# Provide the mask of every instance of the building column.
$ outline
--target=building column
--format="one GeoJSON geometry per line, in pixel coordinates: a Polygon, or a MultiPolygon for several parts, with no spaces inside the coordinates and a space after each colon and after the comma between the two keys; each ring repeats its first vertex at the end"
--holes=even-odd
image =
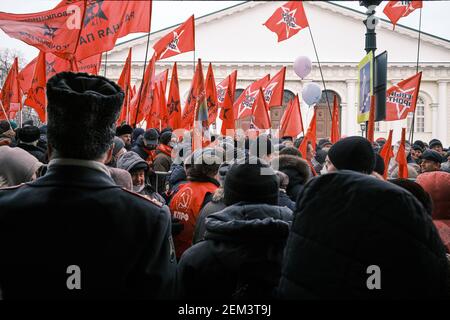
{"type": "Polygon", "coordinates": [[[347,86],[347,110],[346,123],[346,131],[342,133],[346,135],[348,136],[355,135],[359,134],[358,133],[358,130],[357,117],[355,99],[355,92],[356,80],[351,79],[353,80],[346,80],[347,86]]]}
{"type": "Polygon", "coordinates": [[[439,114],[439,123],[438,136],[432,138],[436,138],[442,141],[444,146],[447,146],[448,135],[447,126],[448,128],[447,105],[447,81],[438,81],[439,89],[438,94],[439,100],[438,116],[439,114]]]}
{"type": "Polygon", "coordinates": [[[347,130],[347,125],[348,111],[347,103],[345,103],[341,102],[341,106],[340,115],[341,115],[340,120],[340,134],[346,134],[347,130]]]}
{"type": "Polygon", "coordinates": [[[432,114],[431,133],[431,138],[430,140],[437,137],[439,135],[438,131],[439,127],[439,121],[438,123],[439,118],[438,111],[439,104],[437,103],[431,103],[430,106],[432,114]]]}

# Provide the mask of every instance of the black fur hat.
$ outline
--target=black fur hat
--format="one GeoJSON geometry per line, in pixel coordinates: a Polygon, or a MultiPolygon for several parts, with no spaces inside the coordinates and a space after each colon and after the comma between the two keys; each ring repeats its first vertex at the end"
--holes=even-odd
{"type": "Polygon", "coordinates": [[[115,134],[115,124],[119,116],[124,97],[122,89],[115,83],[103,77],[82,73],[62,72],[52,77],[47,83],[47,90],[48,104],[47,108],[48,118],[48,125],[47,132],[49,144],[63,157],[70,158],[92,160],[97,159],[103,155],[111,145],[115,134]]]}

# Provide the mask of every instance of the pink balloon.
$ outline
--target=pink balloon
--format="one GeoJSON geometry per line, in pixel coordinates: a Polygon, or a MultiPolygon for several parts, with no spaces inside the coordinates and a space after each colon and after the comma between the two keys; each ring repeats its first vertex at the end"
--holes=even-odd
{"type": "Polygon", "coordinates": [[[303,79],[304,78],[310,73],[312,69],[312,65],[311,61],[308,57],[304,56],[299,56],[295,61],[293,67],[294,71],[297,75],[298,76],[303,79]]]}

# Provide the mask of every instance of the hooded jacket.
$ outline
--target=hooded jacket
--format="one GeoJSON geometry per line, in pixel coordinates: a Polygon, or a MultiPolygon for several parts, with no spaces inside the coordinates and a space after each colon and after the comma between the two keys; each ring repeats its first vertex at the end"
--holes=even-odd
{"type": "Polygon", "coordinates": [[[409,192],[395,185],[359,173],[344,170],[324,175],[310,181],[299,196],[290,235],[287,243],[278,293],[282,299],[390,299],[444,297],[448,272],[445,249],[429,216],[416,198],[409,192]],[[375,284],[379,274],[381,290],[368,288],[375,284]]]}
{"type": "Polygon", "coordinates": [[[303,190],[303,185],[307,182],[310,177],[310,169],[307,162],[299,157],[287,155],[283,155],[278,158],[279,160],[279,170],[288,175],[289,179],[289,183],[287,187],[286,192],[290,199],[295,202],[299,193],[303,190]]]}
{"type": "Polygon", "coordinates": [[[267,299],[271,297],[273,289],[279,281],[284,246],[288,235],[293,212],[286,208],[264,204],[248,204],[241,202],[209,216],[206,220],[206,230],[205,241],[200,242],[193,246],[184,253],[179,263],[178,273],[181,287],[181,296],[185,298],[206,300],[215,299],[235,299],[254,298],[267,299]]]}
{"type": "Polygon", "coordinates": [[[20,148],[14,148],[7,146],[0,146],[0,176],[3,183],[0,183],[0,186],[13,186],[30,181],[33,175],[43,164],[36,159],[36,158],[26,151],[20,148]]]}
{"type": "Polygon", "coordinates": [[[20,143],[16,146],[28,152],[42,163],[48,163],[47,159],[46,150],[43,149],[37,146],[32,145],[30,144],[20,143]]]}

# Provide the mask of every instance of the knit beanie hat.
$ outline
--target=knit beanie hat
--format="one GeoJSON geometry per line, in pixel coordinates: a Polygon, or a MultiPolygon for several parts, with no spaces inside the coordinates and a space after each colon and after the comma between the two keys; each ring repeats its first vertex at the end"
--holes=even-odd
{"type": "Polygon", "coordinates": [[[370,174],[373,170],[375,166],[375,155],[371,143],[365,138],[357,136],[352,136],[340,140],[331,147],[328,153],[329,159],[338,170],[350,170],[370,174]]]}
{"type": "Polygon", "coordinates": [[[227,206],[243,201],[245,202],[278,205],[278,199],[279,181],[274,171],[268,164],[257,158],[252,158],[252,157],[236,161],[229,169],[225,179],[224,190],[224,201],[227,206]]]}

